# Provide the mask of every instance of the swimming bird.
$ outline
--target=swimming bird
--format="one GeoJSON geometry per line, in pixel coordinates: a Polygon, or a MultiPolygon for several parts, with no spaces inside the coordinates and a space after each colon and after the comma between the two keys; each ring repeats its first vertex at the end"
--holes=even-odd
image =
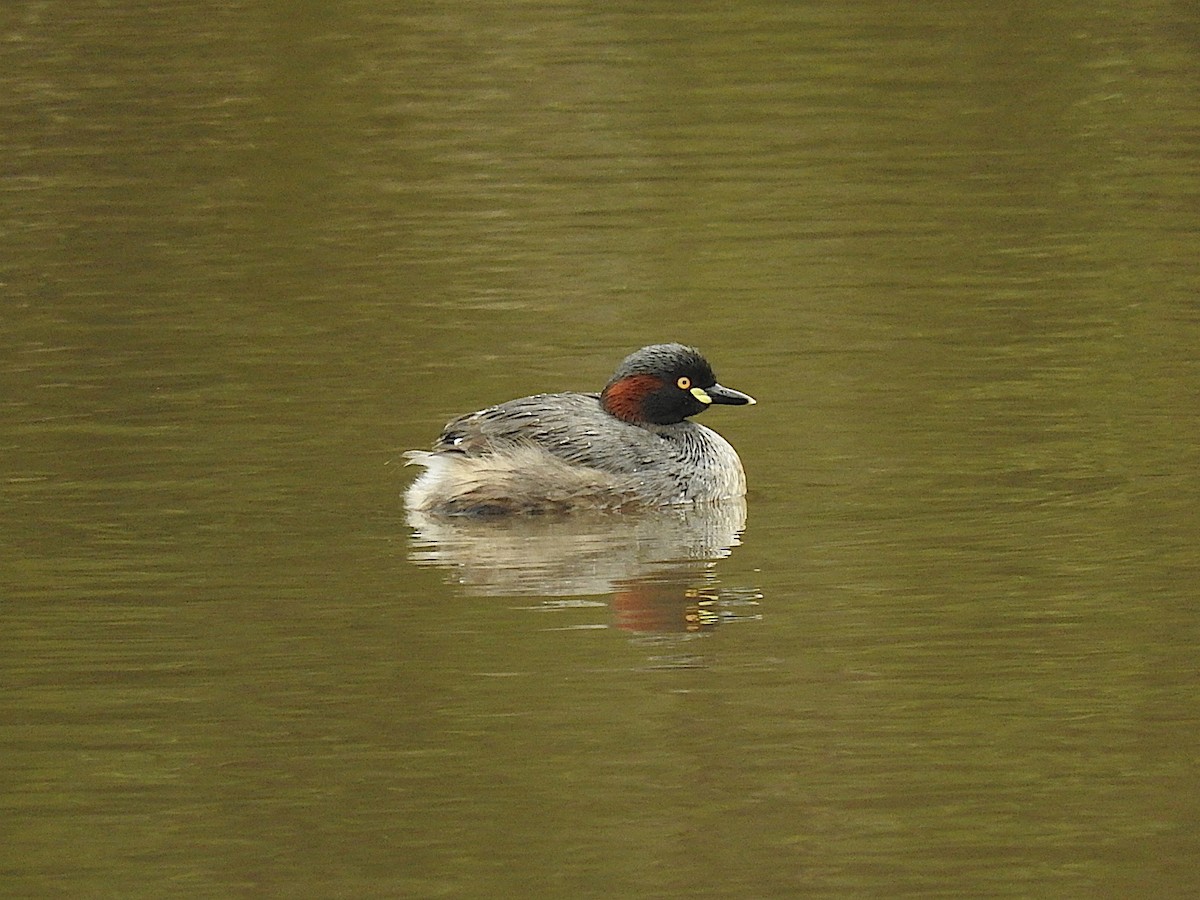
{"type": "Polygon", "coordinates": [[[447,424],[430,451],[408,451],[406,459],[426,468],[405,493],[408,508],[427,514],[479,516],[702,503],[742,497],[746,490],[745,472],[737,452],[719,433],[688,419],[714,405],[754,405],[752,396],[718,384],[709,363],[696,349],[675,342],[646,346],[625,357],[601,393],[544,393],[512,400],[458,417],[447,424]]]}

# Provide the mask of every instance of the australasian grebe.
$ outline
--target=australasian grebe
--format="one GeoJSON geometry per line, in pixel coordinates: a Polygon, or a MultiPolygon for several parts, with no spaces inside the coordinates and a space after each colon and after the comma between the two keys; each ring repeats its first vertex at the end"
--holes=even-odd
{"type": "Polygon", "coordinates": [[[699,503],[742,497],[747,489],[743,467],[735,449],[715,431],[687,419],[714,404],[742,405],[756,403],[750,395],[717,384],[710,365],[697,350],[675,343],[646,346],[625,358],[600,394],[570,392],[523,397],[468,414],[449,422],[430,451],[408,451],[405,458],[427,468],[406,492],[408,508],[439,515],[491,515],[699,503]]]}

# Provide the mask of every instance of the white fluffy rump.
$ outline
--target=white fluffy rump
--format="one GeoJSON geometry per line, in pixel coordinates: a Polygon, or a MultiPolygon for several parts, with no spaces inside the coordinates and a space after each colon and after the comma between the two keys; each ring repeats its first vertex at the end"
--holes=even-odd
{"type": "Polygon", "coordinates": [[[475,457],[452,453],[407,452],[408,463],[426,466],[425,470],[410,487],[406,495],[406,504],[411,510],[449,515],[477,515],[552,512],[583,508],[614,509],[641,501],[640,479],[565,462],[536,446],[517,446],[475,457]]]}

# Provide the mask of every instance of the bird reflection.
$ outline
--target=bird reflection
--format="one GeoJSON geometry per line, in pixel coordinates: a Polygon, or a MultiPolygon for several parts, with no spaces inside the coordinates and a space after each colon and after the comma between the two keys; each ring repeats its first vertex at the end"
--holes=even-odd
{"type": "Polygon", "coordinates": [[[568,517],[536,516],[490,520],[432,517],[414,511],[408,515],[414,533],[411,557],[416,564],[443,568],[469,593],[486,596],[539,596],[547,607],[580,604],[567,598],[607,596],[615,627],[635,635],[697,635],[728,621],[757,618],[757,590],[721,590],[717,584],[716,567],[738,544],[747,517],[744,498],[716,503],[649,509],[636,512],[575,514],[568,517]]]}

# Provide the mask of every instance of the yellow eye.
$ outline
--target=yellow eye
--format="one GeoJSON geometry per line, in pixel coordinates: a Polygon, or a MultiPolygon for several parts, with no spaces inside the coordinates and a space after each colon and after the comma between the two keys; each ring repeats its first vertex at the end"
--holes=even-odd
{"type": "Polygon", "coordinates": [[[680,376],[676,383],[678,388],[685,391],[689,390],[692,384],[691,380],[686,376],[680,376]]]}

